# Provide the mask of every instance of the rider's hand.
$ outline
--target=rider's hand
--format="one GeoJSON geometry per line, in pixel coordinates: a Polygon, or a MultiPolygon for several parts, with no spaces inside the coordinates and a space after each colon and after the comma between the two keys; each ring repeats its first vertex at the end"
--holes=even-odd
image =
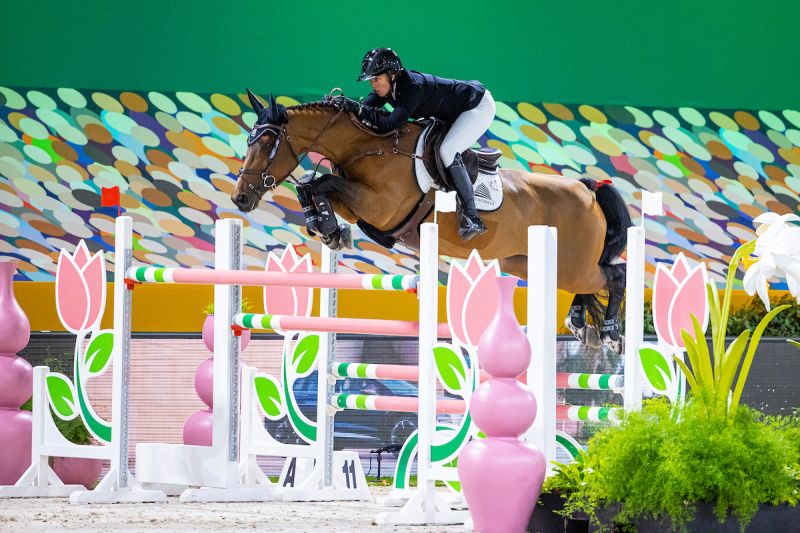
{"type": "Polygon", "coordinates": [[[361,106],[358,102],[346,98],[342,98],[342,102],[341,106],[346,112],[358,115],[360,110],[361,106]]]}

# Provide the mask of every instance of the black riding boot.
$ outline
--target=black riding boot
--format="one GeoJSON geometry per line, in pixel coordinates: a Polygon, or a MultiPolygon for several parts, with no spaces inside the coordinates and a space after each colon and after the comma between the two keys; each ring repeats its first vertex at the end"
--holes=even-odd
{"type": "Polygon", "coordinates": [[[459,199],[461,209],[458,215],[459,219],[459,235],[462,241],[466,241],[478,235],[485,233],[487,229],[477,212],[474,201],[474,191],[467,171],[462,159],[461,154],[457,154],[452,164],[447,168],[451,181],[459,199]]]}

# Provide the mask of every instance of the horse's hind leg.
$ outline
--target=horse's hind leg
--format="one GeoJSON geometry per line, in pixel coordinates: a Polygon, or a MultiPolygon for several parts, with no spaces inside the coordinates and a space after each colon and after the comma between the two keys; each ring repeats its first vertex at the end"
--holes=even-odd
{"type": "Polygon", "coordinates": [[[621,305],[624,299],[626,283],[626,265],[622,263],[602,267],[607,279],[608,291],[608,302],[605,312],[603,325],[601,329],[600,337],[603,345],[618,354],[623,354],[624,350],[624,338],[620,333],[620,327],[618,317],[621,305]]]}
{"type": "Polygon", "coordinates": [[[588,325],[586,320],[587,306],[587,299],[590,295],[577,294],[574,297],[565,321],[565,325],[582,344],[590,348],[595,349],[600,346],[600,338],[597,332],[596,328],[588,325]]]}

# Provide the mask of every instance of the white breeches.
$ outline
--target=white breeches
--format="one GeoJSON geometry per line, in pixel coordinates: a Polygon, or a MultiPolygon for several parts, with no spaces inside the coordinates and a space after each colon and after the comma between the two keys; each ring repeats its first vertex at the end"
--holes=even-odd
{"type": "Polygon", "coordinates": [[[463,152],[472,146],[488,129],[495,117],[495,103],[490,92],[487,89],[484,95],[476,107],[461,114],[454,122],[441,144],[440,153],[443,164],[448,168],[453,162],[456,154],[463,152]]]}

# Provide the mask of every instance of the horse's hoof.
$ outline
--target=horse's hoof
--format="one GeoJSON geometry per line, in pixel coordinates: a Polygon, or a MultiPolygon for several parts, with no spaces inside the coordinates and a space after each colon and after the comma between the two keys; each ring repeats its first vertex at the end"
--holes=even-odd
{"type": "Polygon", "coordinates": [[[582,344],[588,348],[593,349],[598,349],[601,345],[600,338],[595,327],[585,324],[581,327],[576,326],[571,319],[572,317],[568,315],[565,321],[565,325],[582,344]]]}
{"type": "Polygon", "coordinates": [[[622,335],[615,339],[607,335],[602,338],[602,344],[611,351],[619,355],[624,355],[624,336],[622,335]]]}
{"type": "Polygon", "coordinates": [[[340,249],[353,249],[353,240],[350,226],[346,224],[342,224],[339,226],[340,234],[340,249]]]}
{"type": "Polygon", "coordinates": [[[592,349],[599,349],[602,344],[597,330],[595,327],[586,325],[585,329],[584,338],[584,345],[592,349]]]}

